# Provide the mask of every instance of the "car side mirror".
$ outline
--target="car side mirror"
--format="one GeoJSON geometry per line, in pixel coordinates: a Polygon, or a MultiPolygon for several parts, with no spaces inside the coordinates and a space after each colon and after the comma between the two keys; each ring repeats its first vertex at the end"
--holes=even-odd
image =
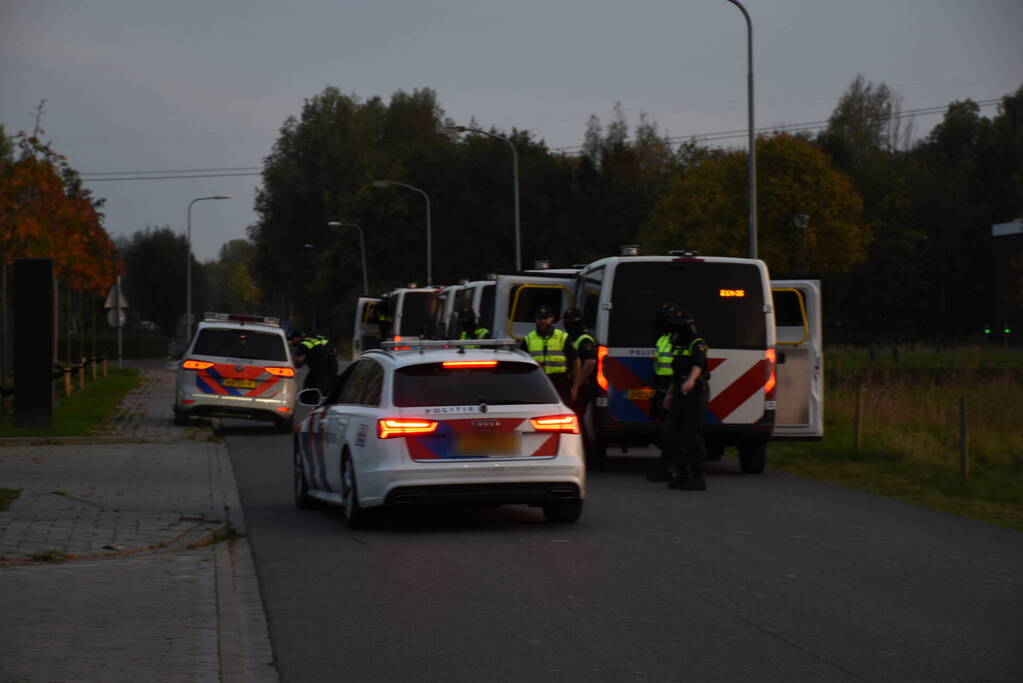
{"type": "Polygon", "coordinates": [[[318,388],[309,388],[301,391],[297,394],[297,402],[301,405],[309,407],[319,407],[323,402],[325,397],[318,388]]]}

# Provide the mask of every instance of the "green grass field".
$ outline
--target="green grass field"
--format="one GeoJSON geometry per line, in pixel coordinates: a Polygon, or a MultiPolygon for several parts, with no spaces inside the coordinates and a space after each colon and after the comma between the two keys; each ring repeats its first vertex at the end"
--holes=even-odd
{"type": "Polygon", "coordinates": [[[139,374],[136,369],[110,369],[108,376],[87,381],[85,390],[75,390],[69,397],[63,397],[62,393],[58,393],[53,415],[53,426],[49,429],[14,427],[11,414],[0,416],[0,437],[67,436],[81,436],[93,433],[114,410],[128,392],[137,387],[139,382],[139,374]]]}
{"type": "Polygon", "coordinates": [[[1001,350],[972,349],[939,351],[916,348],[901,351],[896,362],[888,349],[871,363],[867,350],[838,348],[826,350],[825,440],[818,443],[772,443],[768,463],[777,469],[844,485],[968,517],[1023,530],[1023,421],[1019,413],[1023,403],[1023,354],[1001,350]],[[969,476],[963,479],[960,468],[959,398],[965,398],[969,476]],[[858,390],[861,394],[861,443],[858,451],[853,440],[858,390]]]}

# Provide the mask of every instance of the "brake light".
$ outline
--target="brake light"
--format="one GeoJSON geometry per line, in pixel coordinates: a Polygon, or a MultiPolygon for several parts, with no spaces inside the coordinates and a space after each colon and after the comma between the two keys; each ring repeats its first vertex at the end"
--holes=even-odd
{"type": "Polygon", "coordinates": [[[445,361],[441,363],[444,368],[484,368],[495,367],[498,365],[498,361],[494,360],[485,360],[481,361],[445,361]]]}
{"type": "Polygon", "coordinates": [[[537,431],[562,432],[580,434],[577,416],[573,414],[570,415],[558,415],[533,418],[530,421],[533,428],[537,431]]]}
{"type": "Polygon", "coordinates": [[[402,337],[400,335],[396,335],[393,337],[393,341],[397,343],[402,341],[402,337]]]}
{"type": "Polygon", "coordinates": [[[280,366],[268,366],[263,369],[268,373],[275,376],[289,378],[295,376],[295,371],[293,368],[280,366]]]}
{"type": "Polygon", "coordinates": [[[382,439],[415,435],[428,434],[434,432],[437,428],[438,422],[430,420],[420,419],[398,418],[383,418],[378,420],[377,424],[378,428],[378,437],[382,439]]]}
{"type": "Polygon", "coordinates": [[[214,362],[191,360],[184,360],[181,366],[183,369],[194,370],[204,370],[213,366],[214,362]]]}
{"type": "Polygon", "coordinates": [[[774,390],[776,386],[776,349],[766,349],[767,369],[767,379],[764,387],[767,400],[772,400],[774,390]]]}
{"type": "Polygon", "coordinates": [[[608,381],[604,373],[604,360],[608,353],[608,347],[604,346],[597,346],[597,369],[596,376],[598,384],[602,390],[607,391],[608,389],[608,381]]]}

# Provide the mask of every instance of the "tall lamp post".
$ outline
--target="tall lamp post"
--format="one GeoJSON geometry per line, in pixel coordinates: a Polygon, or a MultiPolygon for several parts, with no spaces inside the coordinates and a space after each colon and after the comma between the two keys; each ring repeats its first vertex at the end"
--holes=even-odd
{"type": "Polygon", "coordinates": [[[445,126],[438,128],[438,132],[453,138],[462,133],[475,133],[503,141],[508,144],[512,152],[513,170],[513,193],[514,215],[515,259],[516,271],[521,271],[520,216],[519,183],[517,152],[516,148],[510,139],[504,136],[477,128],[462,126],[445,126]]]}
{"type": "Polygon", "coordinates": [[[745,7],[737,0],[726,0],[739,8],[745,19],[747,26],[747,76],[749,157],[748,166],[749,206],[749,244],[750,258],[757,258],[757,207],[756,184],[756,158],[754,112],[753,42],[753,31],[751,19],[745,7]]]}
{"type": "Polygon", "coordinates": [[[416,187],[395,181],[389,180],[375,180],[371,182],[374,187],[383,188],[394,186],[402,187],[418,193],[422,195],[426,201],[427,253],[427,285],[432,287],[432,257],[431,216],[430,199],[426,192],[416,187]]]}
{"type": "Polygon", "coordinates": [[[369,296],[367,265],[364,236],[361,226],[349,222],[331,221],[327,223],[327,227],[352,227],[358,230],[360,238],[362,269],[364,296],[369,296]]]}
{"type": "Polygon", "coordinates": [[[208,200],[219,200],[230,199],[230,195],[216,195],[192,199],[188,206],[186,236],[186,256],[187,260],[186,273],[186,317],[187,335],[190,339],[192,330],[192,315],[191,270],[192,255],[191,252],[191,215],[192,207],[196,202],[208,200]]]}

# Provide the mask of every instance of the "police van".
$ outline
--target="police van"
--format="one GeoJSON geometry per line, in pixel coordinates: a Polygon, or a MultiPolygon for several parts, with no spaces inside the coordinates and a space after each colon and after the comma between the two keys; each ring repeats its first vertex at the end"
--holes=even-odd
{"type": "Polygon", "coordinates": [[[397,288],[378,298],[360,297],[357,302],[353,338],[353,358],[368,348],[374,348],[384,341],[396,341],[433,338],[436,334],[441,303],[439,297],[441,289],[432,287],[425,288],[411,287],[397,288]]]}
{"type": "Polygon", "coordinates": [[[779,300],[784,302],[784,325],[776,329],[775,298],[765,262],[752,259],[701,256],[693,252],[672,252],[663,256],[616,256],[593,261],[577,273],[576,304],[583,311],[585,325],[593,330],[598,346],[597,395],[582,415],[589,464],[599,466],[605,458],[609,443],[624,446],[649,444],[655,431],[651,416],[657,315],[660,304],[670,302],[683,307],[694,316],[698,332],[709,344],[710,399],[705,413],[704,431],[709,459],[720,459],[726,447],[737,447],[742,471],[759,474],[765,467],[767,442],[773,435],[791,439],[819,439],[822,435],[822,406],[819,284],[812,281],[787,281],[776,283],[779,300]]]}
{"type": "Polygon", "coordinates": [[[497,275],[494,287],[493,336],[522,340],[535,326],[535,310],[544,304],[559,314],[573,304],[577,284],[576,275],[578,268],[553,270],[540,269],[512,275],[497,275]]]}

